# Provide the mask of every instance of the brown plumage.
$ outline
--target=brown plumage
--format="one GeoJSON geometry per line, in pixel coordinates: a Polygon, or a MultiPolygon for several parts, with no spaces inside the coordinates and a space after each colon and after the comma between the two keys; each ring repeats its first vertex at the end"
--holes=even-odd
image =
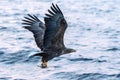
{"type": "Polygon", "coordinates": [[[43,52],[38,53],[32,56],[42,56],[42,66],[43,68],[47,67],[47,62],[55,57],[59,56],[63,54],[74,52],[76,51],[74,49],[66,48],[64,44],[64,34],[67,27],[67,23],[62,12],[58,6],[56,3],[56,5],[52,4],[51,8],[52,9],[47,11],[50,13],[46,14],[45,13],[46,17],[44,17],[45,24],[38,19],[35,15],[32,15],[28,14],[28,17],[23,17],[26,19],[24,19],[22,24],[24,24],[24,26],[23,27],[27,29],[33,33],[34,35],[35,41],[37,45],[41,50],[43,52]]]}

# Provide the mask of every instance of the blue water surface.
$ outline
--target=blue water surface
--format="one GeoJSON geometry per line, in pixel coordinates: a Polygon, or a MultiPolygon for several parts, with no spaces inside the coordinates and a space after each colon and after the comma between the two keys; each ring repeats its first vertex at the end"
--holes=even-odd
{"type": "Polygon", "coordinates": [[[120,80],[120,0],[0,0],[0,80],[120,80]],[[68,26],[67,30],[65,34],[65,43],[66,47],[68,47],[73,48],[77,50],[77,52],[64,55],[57,57],[52,60],[48,62],[48,68],[44,69],[43,69],[38,66],[42,63],[40,61],[41,57],[28,57],[31,55],[35,53],[40,51],[35,42],[34,41],[33,34],[30,32],[24,29],[21,24],[22,20],[28,13],[30,14],[34,14],[42,21],[44,21],[43,17],[46,16],[43,14],[47,13],[47,11],[50,7],[52,3],[57,3],[64,14],[66,21],[67,19],[68,26]]]}

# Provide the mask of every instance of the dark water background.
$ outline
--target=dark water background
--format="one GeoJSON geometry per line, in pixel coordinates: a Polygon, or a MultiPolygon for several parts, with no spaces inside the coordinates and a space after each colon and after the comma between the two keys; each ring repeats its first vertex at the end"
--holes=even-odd
{"type": "Polygon", "coordinates": [[[0,0],[0,80],[120,80],[120,0],[67,0],[61,1],[63,0],[0,0]],[[31,13],[29,14],[33,14],[37,15],[43,22],[44,13],[46,13],[48,8],[50,7],[52,2],[57,3],[60,7],[63,12],[66,19],[68,23],[68,28],[65,35],[65,43],[67,47],[73,48],[77,50],[77,52],[65,55],[55,58],[48,63],[49,68],[43,69],[42,69],[36,65],[40,65],[40,59],[39,57],[29,58],[30,55],[40,51],[39,50],[36,45],[33,38],[32,33],[22,28],[21,21],[26,14],[31,13]]]}

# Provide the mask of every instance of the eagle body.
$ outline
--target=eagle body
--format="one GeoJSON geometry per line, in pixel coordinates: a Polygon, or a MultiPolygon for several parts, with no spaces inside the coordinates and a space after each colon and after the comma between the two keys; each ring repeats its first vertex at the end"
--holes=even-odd
{"type": "Polygon", "coordinates": [[[44,23],[38,19],[35,15],[32,15],[28,14],[28,17],[24,17],[23,22],[23,24],[22,22],[24,28],[32,32],[34,36],[35,41],[37,45],[41,50],[43,52],[38,53],[32,56],[42,56],[42,66],[43,68],[47,67],[47,62],[55,57],[59,56],[63,54],[74,52],[76,51],[74,49],[66,48],[64,44],[64,34],[67,27],[67,23],[62,12],[58,6],[56,3],[56,5],[52,3],[51,10],[48,9],[48,14],[44,14],[46,15],[44,18],[44,22],[46,23],[44,23]]]}

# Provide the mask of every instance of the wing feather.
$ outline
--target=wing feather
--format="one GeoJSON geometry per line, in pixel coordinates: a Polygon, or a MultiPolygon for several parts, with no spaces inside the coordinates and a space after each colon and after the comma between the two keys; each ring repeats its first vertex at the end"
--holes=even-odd
{"type": "Polygon", "coordinates": [[[43,42],[45,29],[45,25],[34,15],[32,15],[28,14],[28,17],[24,17],[23,21],[22,19],[23,23],[22,22],[23,26],[23,27],[30,31],[34,34],[35,41],[38,47],[42,50],[43,50],[43,42]]]}
{"type": "Polygon", "coordinates": [[[49,14],[44,14],[47,16],[45,17],[44,18],[46,29],[44,39],[44,47],[46,50],[50,49],[54,49],[65,48],[63,38],[64,38],[64,34],[67,27],[67,25],[66,20],[65,20],[62,12],[58,6],[57,3],[55,6],[52,2],[51,10],[48,10],[49,14]]]}

